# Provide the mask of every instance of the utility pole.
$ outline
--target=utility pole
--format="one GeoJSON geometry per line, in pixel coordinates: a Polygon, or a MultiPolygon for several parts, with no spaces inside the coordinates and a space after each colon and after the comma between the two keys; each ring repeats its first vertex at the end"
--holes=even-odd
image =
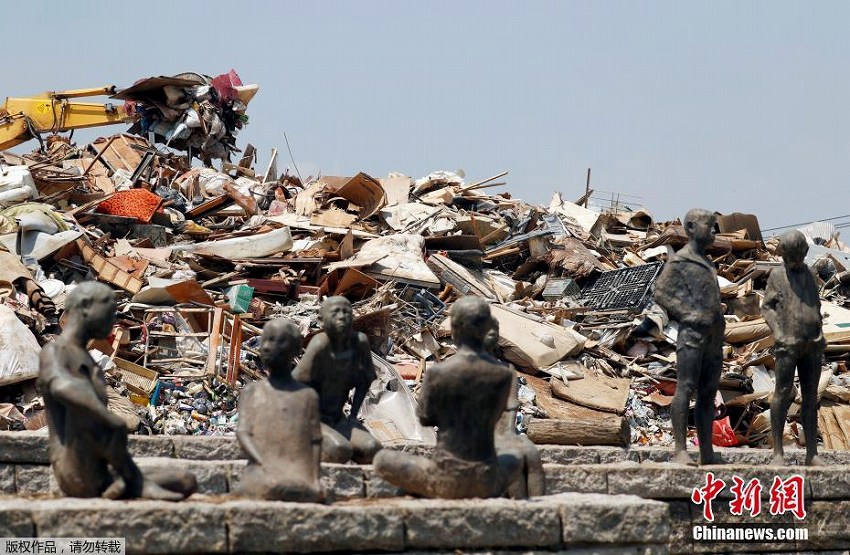
{"type": "Polygon", "coordinates": [[[589,200],[590,194],[591,171],[591,167],[587,169],[586,184],[586,190],[585,194],[584,207],[587,208],[589,200]]]}

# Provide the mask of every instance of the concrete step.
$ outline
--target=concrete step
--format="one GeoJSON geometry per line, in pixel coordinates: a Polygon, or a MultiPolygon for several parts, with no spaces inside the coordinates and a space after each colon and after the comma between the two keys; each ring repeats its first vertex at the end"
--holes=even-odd
{"type": "MultiPolygon", "coordinates": [[[[694,542],[692,535],[692,527],[711,524],[704,519],[701,507],[689,501],[693,489],[705,485],[705,471],[710,470],[728,485],[713,503],[717,523],[755,523],[809,528],[810,542],[805,544],[806,549],[844,548],[850,544],[850,529],[846,525],[846,511],[850,510],[850,466],[820,468],[731,465],[703,469],[675,466],[664,463],[627,463],[601,465],[545,465],[548,496],[531,501],[559,499],[564,495],[579,494],[606,498],[638,498],[663,502],[671,527],[666,545],[671,553],[710,552],[779,552],[800,547],[795,543],[772,543],[736,545],[694,542]],[[769,515],[767,495],[774,476],[784,479],[798,473],[805,478],[804,496],[808,514],[802,523],[789,514],[775,516],[769,515]],[[762,484],[763,513],[756,517],[730,515],[732,476],[738,476],[747,481],[758,477],[762,484]]],[[[382,505],[397,506],[402,492],[375,476],[371,466],[324,464],[322,468],[322,483],[337,507],[382,505]]],[[[180,467],[197,474],[201,497],[212,495],[221,502],[233,491],[245,464],[244,460],[209,461],[179,460],[180,467]]],[[[10,479],[0,481],[3,492],[19,496],[40,495],[60,496],[48,465],[4,465],[14,469],[10,479]]],[[[176,459],[139,457],[138,464],[145,470],[173,467],[176,459]]],[[[618,519],[624,518],[616,511],[608,517],[618,519]]]]}
{"type": "MultiPolygon", "coordinates": [[[[776,467],[768,466],[732,465],[699,468],[675,466],[668,463],[618,463],[601,465],[544,465],[548,493],[557,494],[569,492],[636,495],[643,498],[668,501],[689,500],[693,489],[704,486],[706,471],[712,471],[717,479],[721,479],[728,485],[717,497],[721,500],[731,500],[732,477],[737,476],[748,482],[754,478],[759,478],[764,491],[768,491],[775,475],[785,479],[793,475],[803,476],[806,500],[850,500],[850,466],[803,467],[795,466],[776,467]]],[[[335,500],[399,497],[401,492],[375,475],[372,466],[347,465],[323,463],[320,476],[326,491],[332,492],[335,500]]],[[[9,495],[20,494],[59,494],[49,464],[0,464],[0,493],[9,495]]],[[[246,462],[242,460],[209,461],[179,460],[179,467],[197,475],[200,494],[226,494],[234,491],[246,462]]],[[[140,457],[135,460],[143,470],[167,469],[175,467],[175,459],[159,457],[140,457]]]]}
{"type": "MultiPolygon", "coordinates": [[[[835,465],[816,468],[798,466],[768,467],[769,453],[765,450],[722,450],[726,459],[738,463],[717,467],[683,467],[660,462],[669,459],[668,449],[541,446],[549,495],[541,500],[563,499],[563,495],[582,494],[606,499],[623,495],[662,503],[670,530],[667,539],[660,543],[652,539],[646,551],[642,544],[616,543],[603,548],[603,542],[583,547],[587,553],[620,552],[621,547],[635,553],[748,552],[780,552],[845,549],[850,545],[850,528],[846,525],[850,502],[850,469],[847,453],[827,452],[823,456],[835,465]],[[706,525],[700,506],[689,501],[693,489],[704,485],[707,470],[728,484],[713,503],[718,523],[763,523],[787,526],[806,526],[809,530],[809,542],[743,544],[695,542],[691,533],[693,526],[706,525]],[[768,509],[768,492],[774,476],[785,479],[795,474],[804,476],[807,519],[798,523],[792,515],[770,516],[768,509]],[[762,484],[763,512],[757,517],[729,515],[730,486],[734,475],[746,480],[758,477],[762,484]]],[[[168,468],[176,464],[198,475],[200,494],[191,498],[204,500],[204,494],[213,496],[217,504],[252,503],[229,500],[225,496],[234,489],[245,463],[234,439],[189,436],[171,437],[133,437],[129,443],[142,469],[168,468]]],[[[0,433],[0,493],[20,497],[40,496],[45,503],[51,500],[44,496],[58,496],[58,490],[47,462],[46,436],[26,433],[0,433]]],[[[371,466],[325,464],[321,467],[323,484],[336,502],[329,508],[356,507],[401,507],[400,491],[375,476],[371,466]]],[[[573,543],[538,545],[465,544],[455,539],[444,544],[420,548],[418,543],[403,543],[406,551],[432,552],[465,546],[470,550],[500,547],[521,549],[523,553],[545,553],[556,552],[573,543]]],[[[623,519],[621,511],[615,507],[606,518],[623,519]]],[[[789,452],[789,461],[802,461],[802,452],[789,452]]],[[[407,446],[409,451],[428,452],[423,446],[407,446]]],[[[489,503],[507,500],[465,501],[465,503],[489,503]]],[[[209,503],[202,502],[198,510],[207,512],[209,503]]],[[[370,551],[379,547],[351,547],[355,549],[370,551]]],[[[518,509],[517,518],[521,518],[525,509],[518,509]]],[[[420,500],[414,503],[443,503],[420,500]]],[[[192,501],[178,506],[194,506],[192,501]]],[[[56,502],[71,500],[51,499],[56,502]]]]}
{"type": "Polygon", "coordinates": [[[379,502],[361,500],[331,505],[302,504],[193,497],[182,503],[64,499],[36,500],[0,499],[0,537],[126,537],[127,553],[228,553],[337,552],[431,552],[463,550],[520,549],[527,552],[550,553],[576,548],[589,552],[666,554],[671,527],[666,504],[636,497],[573,493],[522,501],[502,499],[449,501],[439,500],[387,499],[379,502]]]}
{"type": "MultiPolygon", "coordinates": [[[[148,436],[130,435],[129,442],[131,453],[138,457],[170,457],[195,460],[235,460],[245,458],[235,436],[148,436]]],[[[539,451],[544,462],[555,464],[608,464],[624,462],[670,462],[670,449],[665,447],[646,447],[636,446],[628,448],[601,446],[579,446],[539,445],[539,451]]],[[[0,462],[43,464],[49,463],[46,432],[16,432],[0,431],[0,462]]],[[[735,448],[716,449],[732,464],[764,465],[770,461],[771,453],[769,449],[735,448]]],[[[850,465],[850,451],[821,450],[821,455],[825,462],[836,465],[850,465]]],[[[432,448],[421,444],[400,444],[387,447],[418,453],[428,453],[432,448]]],[[[803,464],[805,453],[802,449],[786,450],[786,458],[790,464],[803,464]]]]}

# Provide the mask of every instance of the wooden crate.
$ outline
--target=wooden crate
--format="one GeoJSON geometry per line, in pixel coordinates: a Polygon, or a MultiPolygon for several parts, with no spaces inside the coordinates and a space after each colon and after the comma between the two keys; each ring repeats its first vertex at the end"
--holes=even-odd
{"type": "Polygon", "coordinates": [[[150,397],[156,388],[158,380],[158,373],[154,371],[120,358],[113,359],[122,376],[122,381],[127,387],[131,394],[130,399],[135,403],[145,406],[149,403],[150,397]]]}

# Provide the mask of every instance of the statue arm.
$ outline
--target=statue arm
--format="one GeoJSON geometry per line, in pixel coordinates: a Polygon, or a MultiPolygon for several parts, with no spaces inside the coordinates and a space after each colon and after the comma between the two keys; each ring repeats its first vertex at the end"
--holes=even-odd
{"type": "Polygon", "coordinates": [[[785,340],[783,332],[780,328],[780,322],[779,313],[782,303],[782,292],[777,279],[775,272],[783,269],[777,268],[772,271],[769,277],[761,309],[762,315],[774,334],[775,339],[781,342],[785,340]]]}
{"type": "Polygon", "coordinates": [[[319,334],[310,341],[302,357],[293,371],[292,374],[295,379],[300,382],[313,387],[313,372],[317,363],[316,361],[318,352],[322,349],[325,343],[321,334],[319,334]]]}
{"type": "Polygon", "coordinates": [[[375,371],[368,340],[362,333],[358,335],[357,345],[358,367],[360,377],[357,381],[352,401],[351,411],[349,415],[349,421],[356,422],[358,414],[368,392],[369,387],[376,377],[375,371]]]}
{"type": "Polygon", "coordinates": [[[314,391],[314,396],[312,402],[312,408],[310,411],[311,416],[309,421],[311,438],[311,443],[314,465],[313,464],[315,474],[314,479],[319,480],[318,472],[320,467],[320,463],[322,455],[322,450],[323,438],[321,421],[319,415],[319,396],[314,391]]]}
{"type": "Polygon", "coordinates": [[[65,375],[55,375],[47,384],[48,390],[55,400],[84,414],[92,420],[99,421],[111,429],[124,429],[126,425],[123,419],[116,414],[112,413],[96,394],[91,384],[84,379],[65,375]]]}
{"type": "Polygon", "coordinates": [[[433,380],[433,373],[440,370],[436,368],[431,368],[423,380],[423,384],[418,396],[417,413],[420,423],[424,426],[438,426],[437,416],[434,411],[434,405],[431,401],[431,383],[433,380]]]}
{"type": "Polygon", "coordinates": [[[810,282],[812,289],[818,312],[819,332],[814,341],[818,343],[825,343],[825,339],[823,335],[823,322],[822,305],[820,300],[817,274],[812,268],[808,268],[808,274],[811,278],[810,282]]]}
{"type": "MultiPolygon", "coordinates": [[[[237,432],[237,438],[248,459],[260,465],[264,464],[254,440],[253,431],[254,422],[250,410],[246,411],[242,410],[240,414],[237,432]]],[[[241,395],[240,403],[244,406],[251,406],[252,396],[253,398],[251,387],[241,395]]]]}

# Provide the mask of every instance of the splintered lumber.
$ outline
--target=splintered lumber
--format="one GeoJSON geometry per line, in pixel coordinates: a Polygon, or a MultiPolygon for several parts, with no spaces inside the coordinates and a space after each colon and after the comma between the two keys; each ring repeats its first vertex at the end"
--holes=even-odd
{"type": "Polygon", "coordinates": [[[117,266],[110,260],[100,254],[82,239],[77,239],[76,244],[83,259],[94,271],[98,279],[117,286],[133,294],[137,294],[144,284],[142,280],[124,271],[117,266]]]}
{"type": "Polygon", "coordinates": [[[834,407],[822,406],[819,411],[819,414],[822,418],[822,426],[820,431],[824,441],[825,447],[840,451],[844,451],[848,449],[848,441],[844,434],[838,421],[837,416],[834,411],[834,407]]]}
{"type": "Polygon", "coordinates": [[[837,423],[843,435],[845,445],[847,449],[850,449],[850,407],[843,405],[836,405],[831,407],[837,423]]]}
{"type": "Polygon", "coordinates": [[[822,438],[825,449],[831,450],[833,447],[832,439],[826,430],[826,426],[824,412],[825,408],[821,408],[818,412],[818,429],[822,438]]]}
{"type": "Polygon", "coordinates": [[[550,379],[550,386],[553,395],[560,399],[595,410],[623,415],[628,398],[630,379],[614,378],[603,375],[589,375],[582,379],[571,381],[568,385],[559,379],[550,379]]]}
{"type": "Polygon", "coordinates": [[[625,446],[629,444],[630,438],[630,431],[626,418],[617,415],[602,413],[597,413],[598,417],[566,420],[533,419],[528,423],[527,436],[536,444],[583,445],[604,445],[625,446]]]}

